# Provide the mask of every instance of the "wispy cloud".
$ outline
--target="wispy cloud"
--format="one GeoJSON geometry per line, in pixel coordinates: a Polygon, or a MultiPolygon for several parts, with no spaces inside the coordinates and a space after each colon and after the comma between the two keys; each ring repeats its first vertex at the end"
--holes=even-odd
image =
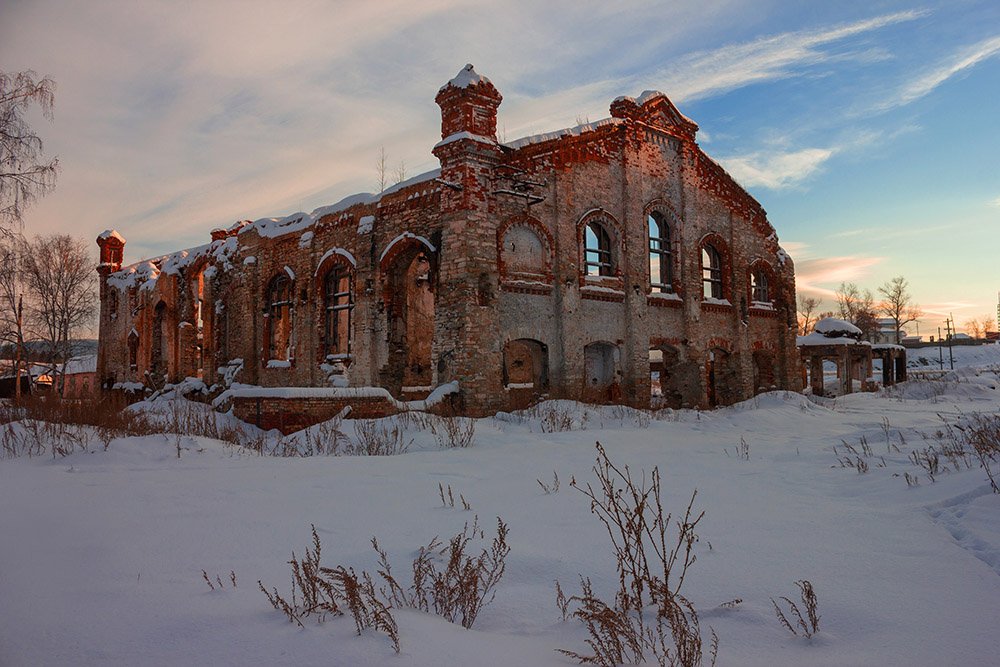
{"type": "Polygon", "coordinates": [[[903,86],[890,98],[878,105],[878,110],[886,110],[908,104],[929,94],[946,81],[984,61],[1000,54],[1000,36],[995,36],[967,47],[949,57],[947,61],[923,73],[903,86]]]}
{"type": "Polygon", "coordinates": [[[1000,208],[1000,196],[995,199],[990,201],[989,204],[991,206],[1000,208]]]}
{"type": "Polygon", "coordinates": [[[846,230],[830,234],[827,238],[842,238],[863,237],[866,242],[883,241],[901,238],[911,239],[918,236],[929,234],[937,234],[961,227],[963,223],[957,222],[954,223],[916,227],[905,226],[888,229],[873,229],[869,228],[846,230]]]}
{"type": "Polygon", "coordinates": [[[825,297],[833,298],[835,289],[843,282],[859,282],[870,275],[870,269],[884,260],[880,257],[858,256],[841,256],[835,257],[808,259],[796,262],[796,280],[797,288],[819,294],[825,297]]]}
{"type": "Polygon", "coordinates": [[[895,24],[925,17],[928,11],[912,10],[878,16],[873,18],[823,29],[788,32],[766,37],[747,43],[726,46],[715,50],[695,53],[680,59],[669,69],[662,72],[661,77],[668,85],[671,96],[679,100],[693,100],[720,94],[756,83],[801,75],[807,68],[826,62],[853,58],[865,62],[886,58],[884,52],[865,49],[853,54],[831,54],[824,47],[895,24]]]}
{"type": "Polygon", "coordinates": [[[762,187],[778,190],[798,185],[819,171],[824,163],[836,152],[831,148],[807,148],[801,150],[785,152],[757,152],[739,157],[720,158],[719,161],[736,180],[746,187],[762,187]]]}

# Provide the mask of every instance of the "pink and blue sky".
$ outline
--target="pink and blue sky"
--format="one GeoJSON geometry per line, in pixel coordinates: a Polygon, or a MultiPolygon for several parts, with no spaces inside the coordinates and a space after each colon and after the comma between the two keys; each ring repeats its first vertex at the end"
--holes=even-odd
{"type": "Polygon", "coordinates": [[[950,312],[958,323],[996,313],[1000,268],[1000,6],[995,0],[822,2],[673,0],[669,2],[466,2],[459,0],[344,2],[59,2],[7,0],[0,7],[0,66],[9,71],[32,69],[58,82],[54,123],[35,119],[49,155],[59,155],[62,167],[56,190],[28,212],[25,231],[95,237],[103,228],[118,228],[128,240],[126,262],[206,242],[211,227],[318,207],[355,192],[376,190],[378,149],[384,145],[391,170],[403,161],[409,176],[437,166],[430,149],[439,137],[439,112],[432,100],[438,88],[469,61],[505,95],[500,111],[501,136],[507,140],[606,117],[612,98],[659,88],[700,125],[699,140],[764,206],[797,267],[798,289],[834,306],[832,292],[844,280],[873,289],[896,275],[904,275],[926,313],[919,333],[932,334],[950,312]]]}

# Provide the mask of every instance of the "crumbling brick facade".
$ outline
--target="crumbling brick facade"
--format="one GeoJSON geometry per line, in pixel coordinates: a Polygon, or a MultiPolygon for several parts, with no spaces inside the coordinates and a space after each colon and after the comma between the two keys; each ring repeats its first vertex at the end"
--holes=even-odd
{"type": "Polygon", "coordinates": [[[197,376],[209,385],[227,380],[265,387],[383,387],[399,400],[418,400],[446,381],[460,383],[452,405],[471,415],[525,406],[542,397],[622,402],[634,406],[708,407],[735,402],[770,388],[801,389],[796,348],[793,263],[782,250],[761,206],[696,145],[697,128],[661,92],[614,100],[608,120],[503,144],[495,138],[501,94],[469,65],[436,95],[442,116],[442,139],[432,148],[441,169],[408,180],[379,195],[358,195],[308,214],[238,223],[227,230],[213,230],[211,244],[122,268],[123,238],[111,231],[101,235],[101,318],[98,374],[104,384],[142,383],[152,387],[197,376]]]}

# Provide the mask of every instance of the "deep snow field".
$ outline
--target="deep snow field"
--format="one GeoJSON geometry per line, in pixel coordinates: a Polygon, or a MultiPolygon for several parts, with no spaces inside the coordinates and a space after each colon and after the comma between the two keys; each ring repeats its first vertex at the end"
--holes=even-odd
{"type": "MultiPolygon", "coordinates": [[[[637,472],[660,467],[664,506],[677,517],[697,488],[696,509],[705,511],[684,591],[698,611],[706,638],[709,626],[719,635],[718,665],[1000,665],[1000,501],[977,462],[929,477],[909,456],[935,443],[945,424],[974,412],[1000,412],[1000,369],[1000,347],[991,345],[959,358],[960,371],[936,381],[912,381],[886,392],[815,400],[779,391],[715,412],[682,411],[657,415],[564,402],[548,402],[531,414],[476,420],[473,447],[443,450],[430,432],[409,420],[409,452],[395,456],[260,457],[215,440],[184,436],[179,460],[175,435],[123,438],[54,460],[51,455],[0,460],[0,665],[7,667],[57,665],[573,665],[557,648],[587,652],[585,628],[578,620],[563,621],[555,602],[555,580],[570,594],[579,592],[579,575],[591,578],[596,593],[609,600],[618,586],[610,542],[584,495],[568,482],[594,483],[595,442],[600,440],[613,462],[637,472]],[[472,630],[414,610],[395,610],[402,650],[397,656],[385,635],[369,630],[357,637],[351,618],[307,619],[300,629],[269,604],[256,581],[290,594],[290,552],[303,555],[314,523],[323,545],[322,564],[374,571],[378,560],[369,542],[376,535],[402,579],[421,544],[458,533],[476,515],[489,540],[499,515],[509,526],[510,555],[493,604],[484,608],[472,630]],[[810,639],[793,635],[778,622],[770,599],[799,598],[795,580],[811,580],[818,598],[821,630],[810,639]],[[574,430],[543,433],[543,416],[569,416],[574,430]],[[442,506],[438,484],[452,488],[457,506],[442,506]],[[546,494],[537,480],[551,485],[554,471],[561,481],[559,492],[546,494]],[[841,464],[845,458],[866,460],[867,473],[841,464]],[[210,591],[201,570],[225,584],[210,591]],[[850,454],[844,442],[861,452],[866,441],[872,456],[850,454]],[[749,446],[749,460],[739,457],[741,439],[749,446]]],[[[354,438],[353,422],[345,421],[341,430],[354,438]]]]}

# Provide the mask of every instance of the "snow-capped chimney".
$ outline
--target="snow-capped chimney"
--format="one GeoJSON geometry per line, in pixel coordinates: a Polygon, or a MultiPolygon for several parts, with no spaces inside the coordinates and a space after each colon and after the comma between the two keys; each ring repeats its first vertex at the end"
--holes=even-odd
{"type": "Polygon", "coordinates": [[[441,134],[443,140],[462,133],[496,141],[497,109],[502,100],[502,96],[488,78],[482,76],[475,71],[472,64],[467,64],[459,73],[439,90],[435,100],[441,108],[442,117],[441,134]]]}
{"type": "Polygon", "coordinates": [[[97,237],[96,241],[100,249],[100,260],[98,271],[104,270],[105,274],[119,270],[122,264],[124,246],[126,242],[124,238],[120,233],[113,229],[108,229],[103,232],[97,237]]]}

